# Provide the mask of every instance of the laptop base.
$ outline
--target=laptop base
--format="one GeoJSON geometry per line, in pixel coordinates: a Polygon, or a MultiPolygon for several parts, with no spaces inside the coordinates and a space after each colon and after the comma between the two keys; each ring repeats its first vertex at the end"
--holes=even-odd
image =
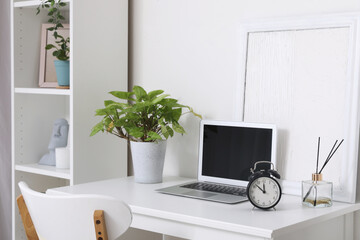
{"type": "Polygon", "coordinates": [[[215,192],[210,192],[201,190],[197,190],[181,187],[187,184],[181,184],[173,186],[165,188],[155,190],[160,193],[173,195],[204,200],[217,202],[229,204],[234,204],[246,201],[249,199],[245,196],[240,196],[228,194],[219,193],[215,192]]]}

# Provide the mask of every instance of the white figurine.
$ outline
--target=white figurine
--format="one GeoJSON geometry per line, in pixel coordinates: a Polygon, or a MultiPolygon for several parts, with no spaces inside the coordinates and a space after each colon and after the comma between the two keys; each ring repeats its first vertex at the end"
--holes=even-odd
{"type": "Polygon", "coordinates": [[[48,147],[49,153],[45,154],[40,160],[38,164],[55,166],[56,162],[55,152],[55,148],[65,147],[67,146],[68,136],[69,125],[66,119],[58,119],[56,120],[55,120],[51,137],[48,147]]]}

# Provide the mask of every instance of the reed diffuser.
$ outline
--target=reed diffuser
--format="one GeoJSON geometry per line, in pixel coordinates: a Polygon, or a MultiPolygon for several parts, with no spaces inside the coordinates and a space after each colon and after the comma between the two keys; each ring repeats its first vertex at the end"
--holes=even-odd
{"type": "Polygon", "coordinates": [[[323,166],[319,169],[319,162],[320,140],[320,136],[318,139],[318,144],[316,166],[316,171],[312,175],[312,179],[307,181],[302,181],[302,205],[309,207],[328,207],[332,206],[333,190],[333,185],[331,182],[323,181],[322,172],[342,143],[343,143],[344,139],[343,138],[337,146],[338,140],[336,140],[333,146],[324,162],[323,166]]]}

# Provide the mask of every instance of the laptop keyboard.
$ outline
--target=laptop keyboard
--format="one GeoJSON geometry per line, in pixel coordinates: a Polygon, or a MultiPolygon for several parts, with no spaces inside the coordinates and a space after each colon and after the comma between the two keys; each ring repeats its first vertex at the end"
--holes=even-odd
{"type": "Polygon", "coordinates": [[[246,196],[246,188],[242,187],[235,187],[217,184],[198,182],[197,183],[193,183],[181,186],[182,187],[197,190],[201,190],[205,191],[221,193],[226,194],[241,196],[246,196]]]}

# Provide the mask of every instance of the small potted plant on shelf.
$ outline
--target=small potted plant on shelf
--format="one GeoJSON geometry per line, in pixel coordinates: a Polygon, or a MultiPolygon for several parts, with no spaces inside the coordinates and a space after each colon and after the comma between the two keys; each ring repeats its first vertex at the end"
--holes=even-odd
{"type": "Polygon", "coordinates": [[[61,88],[69,88],[70,73],[69,69],[70,39],[69,37],[64,37],[58,33],[58,29],[64,28],[62,23],[65,19],[61,12],[61,8],[66,7],[64,6],[68,5],[60,0],[43,0],[37,8],[37,15],[40,13],[41,9],[48,8],[49,23],[54,25],[46,30],[53,32],[53,36],[56,44],[47,44],[45,48],[47,50],[53,49],[52,55],[58,59],[54,61],[56,73],[58,84],[61,88]]]}
{"type": "Polygon", "coordinates": [[[103,116],[103,120],[94,126],[90,135],[92,136],[99,132],[106,132],[130,141],[132,157],[134,167],[135,181],[142,183],[155,183],[162,182],[162,176],[166,146],[166,139],[173,136],[175,132],[182,134],[186,133],[184,129],[179,123],[179,120],[182,115],[187,113],[191,113],[201,119],[200,115],[195,113],[192,108],[178,103],[178,100],[170,98],[168,94],[163,94],[164,90],[156,90],[148,93],[141,86],[133,86],[133,92],[113,91],[109,94],[128,102],[117,102],[110,100],[105,100],[105,108],[96,110],[96,116],[103,116]],[[183,113],[183,109],[189,110],[183,113]]]}

